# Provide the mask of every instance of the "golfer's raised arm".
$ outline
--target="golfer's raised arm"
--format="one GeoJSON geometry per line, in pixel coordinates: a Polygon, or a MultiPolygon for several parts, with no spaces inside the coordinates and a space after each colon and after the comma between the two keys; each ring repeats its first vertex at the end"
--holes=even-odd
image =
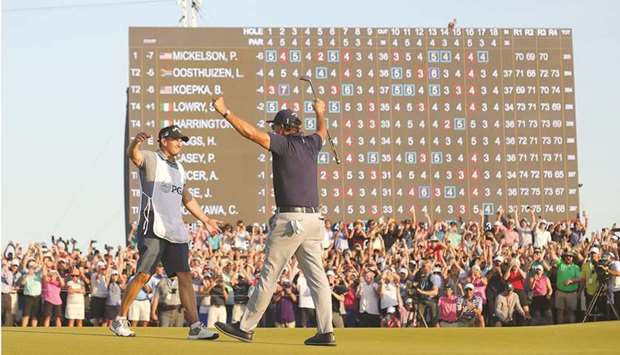
{"type": "Polygon", "coordinates": [[[327,127],[325,117],[325,104],[321,99],[316,99],[313,104],[313,108],[316,114],[317,129],[315,133],[319,135],[324,142],[327,135],[327,127]]]}
{"type": "Polygon", "coordinates": [[[233,113],[226,107],[223,97],[219,97],[211,101],[216,111],[222,115],[235,129],[239,133],[244,137],[258,144],[268,150],[270,146],[270,136],[266,133],[258,129],[233,113]]]}
{"type": "Polygon", "coordinates": [[[142,143],[151,136],[143,132],[139,132],[136,136],[130,145],[128,149],[127,154],[130,159],[137,167],[141,166],[144,160],[142,153],[141,154],[140,150],[142,143]]]}

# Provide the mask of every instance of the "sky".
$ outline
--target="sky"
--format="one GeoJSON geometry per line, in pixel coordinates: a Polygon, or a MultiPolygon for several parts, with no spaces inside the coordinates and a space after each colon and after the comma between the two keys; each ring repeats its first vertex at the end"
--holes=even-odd
{"type": "MultiPolygon", "coordinates": [[[[89,240],[118,245],[124,241],[123,162],[125,91],[128,80],[128,26],[176,26],[181,14],[174,0],[166,0],[141,3],[137,0],[3,0],[2,5],[1,92],[1,238],[3,247],[11,239],[24,243],[47,240],[53,234],[80,240],[84,247],[89,240]]],[[[297,26],[442,27],[455,16],[460,27],[536,27],[573,28],[573,38],[578,145],[581,209],[589,212],[591,228],[600,228],[620,221],[620,166],[617,155],[620,151],[617,84],[620,80],[620,26],[620,1],[514,1],[438,0],[421,2],[412,0],[352,1],[315,0],[311,1],[238,0],[234,1],[205,1],[199,25],[208,27],[297,26]]]]}

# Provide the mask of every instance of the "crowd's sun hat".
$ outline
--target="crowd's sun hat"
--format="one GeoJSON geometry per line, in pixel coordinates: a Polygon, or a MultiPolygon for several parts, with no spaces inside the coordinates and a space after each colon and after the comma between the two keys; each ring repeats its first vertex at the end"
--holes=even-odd
{"type": "Polygon", "coordinates": [[[596,254],[600,254],[600,251],[598,247],[592,247],[590,250],[591,255],[592,253],[596,254]]]}
{"type": "Polygon", "coordinates": [[[500,255],[498,255],[494,257],[493,261],[497,261],[502,262],[504,261],[504,258],[500,255]]]}
{"type": "Polygon", "coordinates": [[[539,264],[540,265],[536,265],[535,267],[535,271],[536,270],[544,271],[544,267],[543,266],[539,264]]]}
{"type": "Polygon", "coordinates": [[[168,139],[175,139],[180,138],[183,142],[187,142],[189,141],[189,137],[185,136],[181,131],[179,127],[175,125],[171,125],[163,128],[159,131],[158,137],[160,140],[165,138],[168,139]]]}
{"type": "Polygon", "coordinates": [[[474,285],[471,283],[467,283],[464,287],[465,290],[474,290],[474,285]]]}
{"type": "Polygon", "coordinates": [[[334,276],[336,275],[334,271],[331,269],[329,269],[326,273],[327,276],[334,276]]]}

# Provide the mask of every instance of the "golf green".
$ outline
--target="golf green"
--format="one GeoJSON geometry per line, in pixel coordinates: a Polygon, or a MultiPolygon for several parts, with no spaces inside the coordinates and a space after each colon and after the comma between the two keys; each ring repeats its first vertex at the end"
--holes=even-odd
{"type": "Polygon", "coordinates": [[[191,341],[185,339],[187,330],[183,328],[138,328],[136,338],[122,338],[113,336],[104,328],[2,328],[2,353],[6,355],[68,355],[72,354],[105,355],[127,354],[136,355],[146,354],[150,355],[213,354],[223,355],[260,354],[340,354],[496,354],[506,355],[515,354],[620,354],[620,341],[617,337],[620,333],[620,321],[595,323],[533,327],[475,329],[470,328],[430,329],[339,329],[336,333],[338,346],[328,348],[308,347],[303,345],[304,339],[314,334],[312,329],[258,329],[251,345],[223,336],[215,341],[191,341]]]}

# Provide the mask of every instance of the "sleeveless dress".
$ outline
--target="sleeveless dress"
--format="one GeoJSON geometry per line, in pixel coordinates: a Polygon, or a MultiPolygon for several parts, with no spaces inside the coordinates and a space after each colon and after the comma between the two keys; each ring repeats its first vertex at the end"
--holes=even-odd
{"type": "MultiPolygon", "coordinates": [[[[84,293],[73,293],[67,295],[67,298],[65,312],[65,319],[72,319],[83,320],[85,307],[84,302],[84,293]]],[[[67,288],[69,289],[78,290],[84,286],[81,280],[76,281],[71,280],[67,282],[67,288]]]]}

